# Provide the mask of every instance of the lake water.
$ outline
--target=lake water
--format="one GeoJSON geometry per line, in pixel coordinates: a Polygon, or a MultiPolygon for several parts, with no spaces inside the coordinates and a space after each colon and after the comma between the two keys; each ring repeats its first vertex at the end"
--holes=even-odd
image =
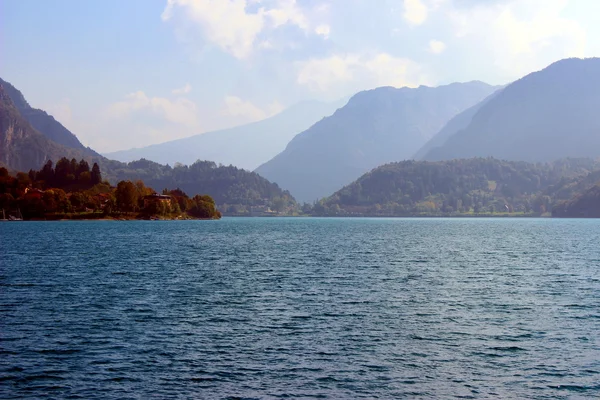
{"type": "Polygon", "coordinates": [[[0,398],[79,398],[88,399],[205,398],[256,399],[285,398],[504,398],[572,399],[600,397],[600,220],[454,219],[225,219],[220,221],[128,222],[29,222],[0,224],[0,398]]]}

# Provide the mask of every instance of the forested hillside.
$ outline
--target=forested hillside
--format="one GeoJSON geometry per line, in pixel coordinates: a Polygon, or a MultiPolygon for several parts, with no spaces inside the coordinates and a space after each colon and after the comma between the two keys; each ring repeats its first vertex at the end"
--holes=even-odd
{"type": "Polygon", "coordinates": [[[561,192],[558,186],[564,186],[570,178],[583,177],[600,168],[600,163],[589,159],[568,159],[542,164],[502,161],[491,158],[472,159],[437,162],[422,162],[410,161],[388,164],[375,169],[315,206],[314,213],[325,215],[468,215],[487,214],[540,215],[551,211],[561,192]]]}
{"type": "Polygon", "coordinates": [[[125,164],[120,168],[113,171],[117,180],[130,180],[141,179],[152,187],[160,188],[167,187],[178,187],[187,192],[194,193],[198,192],[209,193],[224,212],[235,209],[235,214],[242,214],[249,213],[252,206],[267,206],[278,212],[287,212],[296,207],[296,201],[287,191],[283,191],[277,184],[272,183],[255,173],[231,166],[218,166],[215,162],[205,161],[199,161],[189,166],[178,164],[174,167],[166,166],[146,160],[140,160],[125,164]]]}
{"type": "Polygon", "coordinates": [[[597,184],[584,192],[577,195],[568,201],[558,203],[553,210],[552,215],[556,217],[579,218],[600,218],[600,180],[597,184]]]}

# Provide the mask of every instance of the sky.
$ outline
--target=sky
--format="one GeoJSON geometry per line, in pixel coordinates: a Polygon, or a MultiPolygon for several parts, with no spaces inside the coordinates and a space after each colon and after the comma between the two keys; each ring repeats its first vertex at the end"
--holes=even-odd
{"type": "Polygon", "coordinates": [[[413,87],[479,80],[492,84],[506,84],[563,58],[600,56],[600,0],[79,0],[0,0],[0,77],[18,87],[33,107],[44,109],[71,130],[87,146],[105,152],[149,145],[264,119],[304,100],[334,101],[378,86],[413,87]]]}

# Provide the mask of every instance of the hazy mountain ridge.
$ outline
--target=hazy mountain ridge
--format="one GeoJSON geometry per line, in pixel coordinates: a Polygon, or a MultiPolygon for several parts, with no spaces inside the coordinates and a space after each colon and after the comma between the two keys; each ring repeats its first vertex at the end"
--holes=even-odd
{"type": "Polygon", "coordinates": [[[287,189],[299,200],[309,202],[330,194],[374,167],[388,162],[411,158],[416,151],[421,147],[455,115],[472,106],[491,94],[496,88],[484,83],[475,81],[466,83],[458,83],[437,87],[401,88],[383,87],[358,93],[351,98],[347,105],[336,111],[332,116],[325,118],[307,130],[295,136],[283,152],[255,170],[259,174],[287,189]]]}
{"type": "MultiPolygon", "coordinates": [[[[313,201],[331,194],[368,171],[388,162],[411,158],[426,152],[425,158],[456,150],[456,155],[474,153],[484,156],[490,151],[508,155],[507,160],[521,161],[510,156],[546,161],[572,156],[595,158],[600,156],[600,117],[596,111],[600,105],[600,59],[569,59],[558,62],[541,71],[531,74],[500,90],[480,82],[458,83],[435,88],[421,87],[414,89],[385,87],[357,93],[346,105],[293,138],[282,153],[256,169],[257,174],[232,167],[220,167],[211,162],[173,168],[144,160],[127,164],[107,159],[86,148],[72,148],[55,142],[47,136],[47,126],[36,130],[20,111],[12,96],[22,108],[31,108],[21,93],[11,85],[12,98],[1,84],[0,163],[13,170],[26,171],[31,168],[38,168],[48,159],[56,161],[62,157],[81,159],[99,163],[106,177],[114,183],[122,179],[142,179],[157,186],[187,185],[189,192],[202,192],[198,185],[211,185],[219,193],[209,193],[223,203],[248,206],[270,204],[276,199],[289,198],[297,192],[300,201],[313,201]],[[291,195],[282,189],[291,189],[291,195]]],[[[543,188],[536,187],[540,194],[556,201],[569,199],[576,193],[582,193],[594,185],[594,170],[584,171],[588,178],[573,174],[569,166],[564,176],[543,188]]],[[[254,128],[277,120],[281,115],[253,124],[254,128]]],[[[231,137],[225,133],[221,138],[224,147],[231,137]]],[[[239,149],[251,152],[252,147],[244,143],[239,149]]],[[[56,122],[42,110],[35,110],[56,122]]]]}
{"type": "Polygon", "coordinates": [[[600,107],[600,58],[568,59],[559,61],[540,71],[532,73],[507,86],[478,110],[467,127],[459,131],[449,138],[441,147],[433,148],[424,156],[425,160],[435,161],[448,159],[492,156],[500,159],[531,161],[549,161],[566,157],[596,157],[600,155],[600,116],[597,111],[600,107]]]}
{"type": "Polygon", "coordinates": [[[299,103],[267,119],[244,125],[222,130],[208,132],[190,137],[134,149],[105,153],[107,157],[121,161],[126,162],[142,158],[165,164],[173,165],[177,162],[190,165],[197,160],[210,160],[220,164],[231,165],[251,171],[284,150],[289,141],[298,133],[308,128],[321,119],[331,114],[337,109],[345,104],[347,100],[342,100],[328,103],[314,101],[307,101],[299,103]]]}

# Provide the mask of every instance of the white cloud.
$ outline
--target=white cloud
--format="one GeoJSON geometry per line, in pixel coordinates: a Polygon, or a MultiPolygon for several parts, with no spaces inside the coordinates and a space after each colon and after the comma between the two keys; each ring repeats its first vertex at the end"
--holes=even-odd
{"type": "Polygon", "coordinates": [[[182,95],[190,93],[192,89],[191,85],[188,83],[186,83],[183,87],[172,90],[172,94],[178,95],[182,95]]]}
{"type": "Polygon", "coordinates": [[[246,58],[250,53],[255,39],[264,27],[264,13],[246,13],[247,0],[168,0],[167,5],[162,15],[162,20],[168,20],[172,18],[176,7],[180,7],[188,19],[195,23],[199,24],[206,38],[228,52],[239,58],[246,58]]]}
{"type": "Polygon", "coordinates": [[[444,42],[437,40],[430,40],[429,45],[429,51],[434,54],[441,54],[446,48],[446,46],[444,42]]]}
{"type": "Polygon", "coordinates": [[[299,73],[297,79],[297,83],[308,86],[311,90],[318,91],[326,91],[332,85],[339,82],[346,82],[352,80],[353,77],[352,68],[360,64],[358,55],[333,55],[327,58],[315,59],[300,63],[299,73]]]}
{"type": "Polygon", "coordinates": [[[569,57],[585,57],[586,31],[575,21],[562,16],[568,0],[508,0],[483,7],[453,9],[448,14],[453,25],[455,36],[473,53],[487,54],[493,62],[493,66],[506,74],[516,77],[541,68],[559,59],[569,57]]]}
{"type": "Polygon", "coordinates": [[[297,84],[306,86],[312,91],[333,94],[334,96],[345,95],[350,90],[361,90],[380,86],[413,87],[430,82],[418,64],[409,59],[395,57],[386,53],[378,53],[373,55],[361,55],[357,54],[335,55],[326,58],[314,59],[298,64],[297,84]]]}
{"type": "Polygon", "coordinates": [[[196,116],[197,112],[195,103],[185,98],[177,98],[173,100],[162,97],[149,97],[142,91],[137,91],[126,96],[125,100],[111,104],[108,110],[108,114],[115,118],[124,118],[137,111],[148,110],[169,122],[180,125],[191,127],[197,126],[198,121],[196,116]]]}
{"type": "Polygon", "coordinates": [[[404,11],[403,16],[406,21],[411,25],[420,25],[424,23],[428,16],[428,9],[426,5],[420,0],[404,0],[404,11]]]}
{"type": "MultiPolygon", "coordinates": [[[[296,26],[307,33],[310,29],[310,22],[302,9],[296,4],[296,0],[275,0],[265,4],[260,0],[169,0],[161,16],[164,21],[173,19],[176,12],[180,12],[185,21],[191,22],[199,27],[204,38],[237,58],[242,59],[248,58],[252,53],[258,38],[265,30],[272,30],[287,24],[296,26]],[[261,6],[254,12],[248,11],[248,6],[257,4],[261,6]]],[[[270,48],[261,45],[270,42],[266,39],[259,43],[260,48],[270,48]]]]}
{"type": "Polygon", "coordinates": [[[265,41],[261,41],[258,45],[258,48],[263,49],[272,49],[274,48],[274,44],[269,40],[263,40],[265,41]]]}
{"type": "Polygon", "coordinates": [[[264,119],[281,112],[284,108],[280,103],[276,101],[269,105],[264,109],[261,108],[249,101],[245,101],[236,96],[226,96],[224,100],[224,107],[222,111],[222,116],[241,117],[247,120],[247,123],[264,119]]]}
{"type": "Polygon", "coordinates": [[[329,37],[331,29],[329,25],[325,24],[324,24],[317,26],[315,29],[315,33],[318,35],[322,36],[327,39],[329,37]]]}
{"type": "Polygon", "coordinates": [[[295,0],[278,0],[277,6],[264,12],[265,15],[270,19],[273,26],[278,27],[289,23],[296,26],[305,31],[309,30],[309,22],[303,11],[298,7],[295,0]]]}

